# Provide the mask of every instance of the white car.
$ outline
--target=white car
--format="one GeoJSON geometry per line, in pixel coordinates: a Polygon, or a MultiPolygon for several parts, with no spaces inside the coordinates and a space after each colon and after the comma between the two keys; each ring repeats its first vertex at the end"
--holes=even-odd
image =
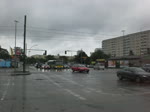
{"type": "Polygon", "coordinates": [[[104,63],[97,63],[93,68],[98,70],[102,70],[100,69],[104,70],[105,68],[105,67],[104,63]]]}

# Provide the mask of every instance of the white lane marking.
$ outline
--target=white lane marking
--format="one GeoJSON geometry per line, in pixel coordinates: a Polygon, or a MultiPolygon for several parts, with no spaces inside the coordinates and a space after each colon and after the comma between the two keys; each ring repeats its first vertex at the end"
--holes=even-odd
{"type": "MultiPolygon", "coordinates": [[[[93,88],[89,88],[76,82],[71,80],[67,78],[61,77],[58,75],[54,75],[57,77],[67,81],[75,85],[77,85],[81,87],[84,87],[85,91],[89,93],[91,92],[95,92],[101,94],[115,96],[128,96],[139,95],[143,95],[150,94],[150,92],[135,93],[134,94],[128,93],[111,93],[105,92],[99,89],[99,90],[93,88]]],[[[132,92],[132,91],[125,88],[117,88],[120,89],[122,91],[132,92]]],[[[51,77],[56,78],[54,76],[51,77]]]]}
{"type": "Polygon", "coordinates": [[[44,75],[45,78],[49,80],[48,81],[52,82],[53,84],[60,88],[62,88],[62,86],[54,81],[50,79],[48,79],[50,78],[44,75]]]}
{"type": "Polygon", "coordinates": [[[76,97],[81,100],[85,100],[87,99],[78,94],[74,92],[69,89],[64,88],[64,87],[54,81],[50,79],[48,78],[50,77],[48,77],[44,75],[44,77],[46,77],[46,79],[47,79],[52,83],[63,90],[76,97]]]}
{"type": "Polygon", "coordinates": [[[3,101],[4,100],[8,90],[8,88],[10,84],[10,79],[9,77],[6,89],[2,95],[1,99],[0,100],[3,101]]]}
{"type": "MultiPolygon", "coordinates": [[[[92,92],[93,91],[98,91],[95,89],[87,87],[86,88],[85,86],[78,83],[74,81],[70,80],[66,78],[57,76],[58,77],[71,83],[77,85],[81,87],[84,87],[84,89],[88,89],[86,91],[92,92]]],[[[103,92],[102,91],[102,90],[98,90],[99,91],[103,92]]]]}
{"type": "MultiPolygon", "coordinates": [[[[81,87],[84,87],[84,85],[82,85],[76,82],[66,78],[58,76],[59,75],[56,75],[57,77],[65,80],[73,84],[77,85],[81,87]]],[[[55,78],[55,77],[54,76],[54,78],[55,78]]]]}
{"type": "Polygon", "coordinates": [[[85,100],[87,99],[83,97],[78,94],[77,94],[74,92],[68,89],[63,89],[72,95],[76,97],[81,100],[85,100]]]}
{"type": "MultiPolygon", "coordinates": [[[[86,87],[85,86],[80,84],[76,82],[63,77],[61,77],[57,75],[56,74],[57,77],[67,81],[73,84],[77,85],[81,87],[84,87],[84,89],[87,89],[85,91],[89,93],[91,92],[95,92],[101,94],[115,96],[129,96],[132,94],[122,94],[112,93],[108,93],[103,91],[99,89],[99,90],[92,88],[86,87]]],[[[53,76],[53,78],[54,78],[54,77],[53,76]]]]}
{"type": "MultiPolygon", "coordinates": [[[[101,94],[115,96],[127,96],[140,95],[145,95],[150,94],[150,92],[149,91],[145,91],[145,92],[140,90],[142,89],[140,88],[135,88],[137,89],[133,88],[137,91],[138,91],[138,89],[143,93],[132,93],[134,94],[130,93],[112,93],[104,92],[104,91],[91,88],[89,88],[76,82],[71,80],[67,78],[61,77],[58,75],[54,75],[57,76],[59,78],[60,78],[69,82],[73,84],[77,85],[81,87],[85,87],[83,88],[87,90],[84,90],[89,93],[91,92],[95,92],[101,94]]],[[[126,89],[128,88],[118,88],[119,90],[128,92],[132,92],[133,91],[126,89]]],[[[54,76],[51,77],[56,78],[54,76]]]]}

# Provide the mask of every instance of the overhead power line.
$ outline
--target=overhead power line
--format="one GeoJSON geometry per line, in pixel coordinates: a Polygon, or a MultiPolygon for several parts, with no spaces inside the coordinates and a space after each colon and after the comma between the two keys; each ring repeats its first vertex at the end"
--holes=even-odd
{"type": "MultiPolygon", "coordinates": [[[[113,36],[113,37],[118,35],[107,34],[93,33],[85,32],[73,31],[69,31],[54,29],[49,29],[45,28],[37,27],[28,26],[27,29],[27,31],[31,33],[31,34],[34,33],[32,34],[37,33],[46,33],[50,34],[48,33],[53,34],[67,35],[80,36],[113,36]]],[[[2,29],[6,30],[14,30],[14,26],[0,26],[0,29],[4,28],[2,29]]],[[[17,30],[23,30],[23,26],[18,26],[17,30]]]]}
{"type": "Polygon", "coordinates": [[[54,29],[49,29],[37,27],[28,27],[28,31],[32,31],[30,30],[35,31],[39,32],[37,31],[43,32],[52,33],[56,33],[57,35],[57,33],[64,34],[69,34],[67,33],[72,34],[78,34],[91,35],[99,35],[112,36],[116,36],[118,35],[106,34],[93,33],[85,32],[73,31],[69,31],[54,29]],[[53,31],[54,32],[52,32],[52,31],[53,31]]]}

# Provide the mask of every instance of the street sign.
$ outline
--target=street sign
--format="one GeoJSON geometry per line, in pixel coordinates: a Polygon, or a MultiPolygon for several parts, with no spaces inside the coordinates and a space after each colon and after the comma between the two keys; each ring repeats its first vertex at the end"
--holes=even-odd
{"type": "Polygon", "coordinates": [[[105,59],[96,59],[96,61],[105,61],[105,59]]]}

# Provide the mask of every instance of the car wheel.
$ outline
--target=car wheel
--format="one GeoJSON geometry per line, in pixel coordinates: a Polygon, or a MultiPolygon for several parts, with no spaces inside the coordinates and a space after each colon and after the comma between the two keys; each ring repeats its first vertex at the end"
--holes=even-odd
{"type": "Polygon", "coordinates": [[[89,71],[86,72],[89,73],[89,71]]]}
{"type": "Polygon", "coordinates": [[[142,82],[141,78],[140,77],[136,77],[135,81],[138,83],[142,82]]]}
{"type": "Polygon", "coordinates": [[[74,70],[71,72],[76,72],[74,70]]]}
{"type": "Polygon", "coordinates": [[[118,79],[121,80],[123,80],[123,77],[120,75],[118,75],[118,79]]]}

